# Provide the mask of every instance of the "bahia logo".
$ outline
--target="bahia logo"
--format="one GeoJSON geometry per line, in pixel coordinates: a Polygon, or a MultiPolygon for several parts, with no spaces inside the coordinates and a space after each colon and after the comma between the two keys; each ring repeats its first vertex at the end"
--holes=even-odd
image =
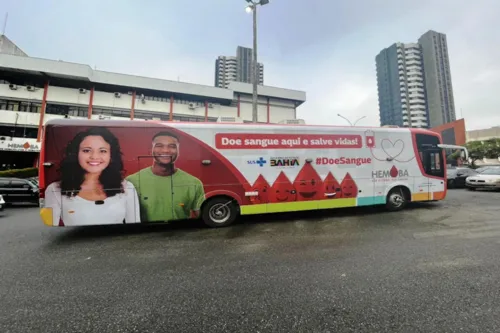
{"type": "Polygon", "coordinates": [[[270,166],[273,167],[289,167],[300,166],[299,158],[297,157],[271,157],[270,160],[270,166]]]}
{"type": "Polygon", "coordinates": [[[402,170],[403,169],[397,169],[395,165],[389,170],[383,170],[373,171],[372,173],[372,177],[377,179],[388,178],[395,178],[408,177],[409,175],[408,171],[406,169],[402,170]]]}
{"type": "Polygon", "coordinates": [[[260,165],[258,166],[262,167],[268,162],[262,157],[258,158],[260,159],[254,160],[248,160],[247,163],[249,165],[260,165]]]}

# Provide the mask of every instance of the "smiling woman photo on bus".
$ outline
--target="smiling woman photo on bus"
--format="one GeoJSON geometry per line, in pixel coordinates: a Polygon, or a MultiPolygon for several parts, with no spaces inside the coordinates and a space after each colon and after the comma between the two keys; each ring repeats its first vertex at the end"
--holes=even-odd
{"type": "Polygon", "coordinates": [[[136,190],[133,184],[124,179],[122,155],[118,139],[108,129],[101,127],[95,127],[79,133],[68,143],[60,168],[60,181],[52,183],[47,187],[45,195],[45,206],[52,209],[53,219],[53,225],[60,225],[60,220],[65,226],[72,225],[89,225],[127,223],[140,223],[140,213],[139,202],[136,190]]]}

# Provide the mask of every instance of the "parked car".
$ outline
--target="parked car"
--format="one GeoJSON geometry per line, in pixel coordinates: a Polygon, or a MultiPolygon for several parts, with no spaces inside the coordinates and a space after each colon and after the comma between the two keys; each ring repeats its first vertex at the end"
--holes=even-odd
{"type": "Polygon", "coordinates": [[[476,190],[477,188],[481,188],[500,189],[500,166],[498,167],[491,167],[486,169],[481,172],[467,178],[465,183],[466,187],[470,190],[476,190]]]}
{"type": "Polygon", "coordinates": [[[31,182],[37,187],[39,187],[38,177],[30,177],[32,178],[27,178],[27,180],[31,182]]]}
{"type": "Polygon", "coordinates": [[[484,165],[475,169],[478,173],[482,173],[484,170],[494,167],[500,167],[500,164],[492,164],[490,165],[484,165]]]}
{"type": "Polygon", "coordinates": [[[34,203],[38,204],[39,200],[39,188],[35,184],[30,181],[26,179],[16,178],[10,178],[2,177],[0,180],[0,194],[3,198],[6,204],[26,202],[27,203],[34,203]]]}
{"type": "Polygon", "coordinates": [[[463,188],[465,185],[465,181],[467,177],[472,176],[477,174],[477,171],[473,169],[466,167],[459,167],[453,168],[453,167],[447,169],[447,182],[448,188],[463,188]]]}

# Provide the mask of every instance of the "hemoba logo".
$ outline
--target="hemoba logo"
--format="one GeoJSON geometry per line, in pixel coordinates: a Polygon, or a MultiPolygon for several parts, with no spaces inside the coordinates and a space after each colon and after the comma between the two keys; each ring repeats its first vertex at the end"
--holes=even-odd
{"type": "Polygon", "coordinates": [[[409,172],[405,169],[399,169],[395,167],[397,166],[393,166],[391,169],[387,170],[383,170],[373,171],[372,174],[372,178],[379,179],[396,178],[409,177],[409,172]]]}
{"type": "Polygon", "coordinates": [[[273,167],[291,167],[298,166],[300,165],[299,158],[297,157],[271,157],[270,160],[270,166],[273,167]]]}

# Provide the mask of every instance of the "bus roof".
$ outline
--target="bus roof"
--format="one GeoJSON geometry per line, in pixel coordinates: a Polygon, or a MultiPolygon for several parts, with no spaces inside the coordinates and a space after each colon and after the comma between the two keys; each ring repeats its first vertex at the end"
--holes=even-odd
{"type": "Polygon", "coordinates": [[[157,127],[162,124],[168,125],[173,127],[190,128],[208,127],[213,128],[219,126],[223,128],[241,126],[242,128],[255,129],[279,129],[288,128],[292,130],[307,129],[345,129],[343,130],[354,129],[357,131],[368,130],[374,130],[388,132],[405,132],[409,131],[413,132],[426,133],[439,136],[439,134],[428,129],[414,128],[374,127],[376,126],[346,126],[324,125],[290,124],[267,124],[216,122],[179,122],[148,120],[125,120],[107,119],[103,120],[93,119],[77,119],[54,119],[48,120],[45,124],[46,127],[59,126],[92,126],[115,127],[141,127],[145,128],[152,127],[157,127]]]}

